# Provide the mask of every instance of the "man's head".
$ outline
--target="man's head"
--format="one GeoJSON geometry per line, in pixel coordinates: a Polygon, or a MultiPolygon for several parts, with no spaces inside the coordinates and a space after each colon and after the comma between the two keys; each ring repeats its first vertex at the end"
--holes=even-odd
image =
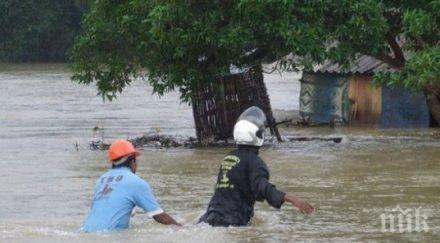
{"type": "Polygon", "coordinates": [[[233,133],[234,141],[239,145],[250,145],[259,147],[263,145],[264,141],[264,131],[266,127],[267,122],[266,117],[263,111],[259,107],[253,106],[243,112],[238,119],[236,124],[235,124],[233,133]]]}
{"type": "Polygon", "coordinates": [[[112,163],[112,168],[123,167],[127,167],[131,169],[133,173],[135,173],[137,168],[136,161],[136,157],[140,155],[139,151],[134,148],[134,147],[129,141],[125,140],[115,140],[110,146],[108,152],[109,161],[112,163]]]}

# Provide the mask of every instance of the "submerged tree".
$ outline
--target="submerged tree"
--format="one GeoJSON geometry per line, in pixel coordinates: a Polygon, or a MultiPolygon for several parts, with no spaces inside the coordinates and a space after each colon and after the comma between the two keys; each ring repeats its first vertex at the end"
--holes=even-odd
{"type": "Polygon", "coordinates": [[[198,140],[203,144],[209,144],[210,139],[223,140],[232,136],[232,130],[235,120],[243,109],[251,105],[259,105],[266,113],[271,131],[281,140],[275,125],[261,73],[261,63],[277,60],[296,50],[318,57],[323,55],[325,45],[317,38],[314,45],[310,45],[310,37],[320,34],[313,24],[319,18],[319,13],[311,16],[301,13],[317,7],[315,2],[303,4],[304,9],[298,11],[290,5],[291,12],[286,12],[281,19],[279,14],[289,5],[283,2],[267,4],[260,6],[254,5],[252,1],[130,1],[115,3],[97,1],[84,21],[85,32],[77,40],[73,53],[73,79],[81,83],[89,84],[96,82],[100,94],[107,99],[111,99],[136,77],[146,77],[157,93],[161,95],[170,90],[179,89],[182,100],[193,103],[194,116],[198,140]],[[245,75],[240,75],[225,82],[221,77],[229,75],[231,66],[238,68],[253,68],[245,75]],[[298,34],[286,35],[284,31],[298,31],[298,34]],[[242,92],[243,87],[251,90],[242,92]],[[238,83],[231,86],[228,82],[238,83]],[[322,50],[318,50],[317,46],[321,46],[322,50]]]}
{"type": "MultiPolygon", "coordinates": [[[[87,84],[95,82],[101,95],[110,100],[136,77],[147,77],[156,92],[160,95],[167,91],[177,89],[181,91],[183,101],[190,101],[191,93],[207,83],[215,82],[215,78],[228,73],[232,64],[239,68],[257,66],[264,62],[279,60],[293,51],[299,56],[309,56],[316,60],[323,60],[325,47],[323,38],[319,38],[322,34],[319,22],[324,11],[319,11],[323,5],[321,1],[311,1],[307,3],[300,1],[277,1],[269,3],[264,1],[224,1],[194,1],[96,1],[83,23],[84,31],[77,39],[72,55],[74,76],[72,80],[87,84]]],[[[285,68],[288,62],[282,62],[285,68]]]]}
{"type": "Polygon", "coordinates": [[[179,89],[184,101],[190,101],[191,94],[204,85],[215,83],[218,77],[229,72],[231,65],[242,67],[258,66],[263,63],[277,61],[276,69],[309,68],[328,59],[347,66],[359,54],[369,55],[385,62],[400,72],[379,75],[379,79],[390,84],[404,84],[406,88],[423,89],[427,95],[430,108],[436,120],[440,122],[440,96],[438,91],[439,57],[439,5],[438,1],[404,1],[388,0],[328,1],[324,0],[310,1],[293,0],[283,1],[258,1],[254,0],[228,1],[221,0],[213,1],[193,0],[189,1],[137,0],[120,1],[96,1],[83,23],[84,31],[77,39],[72,56],[73,80],[84,84],[96,83],[100,94],[105,98],[112,99],[136,77],[147,77],[156,92],[161,95],[170,90],[179,89]]]}

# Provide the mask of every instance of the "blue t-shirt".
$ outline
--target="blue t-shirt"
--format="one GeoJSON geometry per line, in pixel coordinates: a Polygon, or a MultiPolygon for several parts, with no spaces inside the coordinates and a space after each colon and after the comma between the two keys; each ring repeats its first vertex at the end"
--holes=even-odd
{"type": "Polygon", "coordinates": [[[128,228],[132,211],[135,206],[142,208],[151,217],[163,212],[155,198],[153,192],[148,183],[133,173],[126,167],[112,169],[100,177],[96,184],[94,191],[94,196],[90,212],[82,228],[86,232],[93,232],[128,228]]]}

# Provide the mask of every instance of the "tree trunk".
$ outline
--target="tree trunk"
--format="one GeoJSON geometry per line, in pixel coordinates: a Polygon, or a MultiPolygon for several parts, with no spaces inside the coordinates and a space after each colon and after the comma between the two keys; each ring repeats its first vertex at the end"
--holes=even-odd
{"type": "Polygon", "coordinates": [[[436,124],[434,125],[439,126],[440,124],[440,87],[439,85],[433,86],[435,85],[427,85],[425,88],[425,92],[427,104],[432,117],[436,124]]]}
{"type": "Polygon", "coordinates": [[[281,141],[281,137],[276,126],[276,122],[273,115],[267,90],[264,81],[264,77],[260,66],[243,73],[227,75],[216,80],[216,85],[213,84],[205,85],[195,92],[192,101],[193,113],[195,122],[197,138],[199,142],[202,146],[207,146],[218,141],[227,141],[232,138],[234,125],[241,112],[253,105],[260,107],[265,113],[271,129],[277,137],[278,141],[281,141]]]}

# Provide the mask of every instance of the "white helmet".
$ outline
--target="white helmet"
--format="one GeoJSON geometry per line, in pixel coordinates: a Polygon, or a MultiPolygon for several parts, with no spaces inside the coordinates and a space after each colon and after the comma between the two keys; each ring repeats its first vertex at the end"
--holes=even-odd
{"type": "Polygon", "coordinates": [[[243,112],[238,119],[236,125],[235,123],[233,134],[234,140],[236,144],[245,145],[262,146],[264,142],[264,131],[266,127],[267,122],[266,117],[263,111],[259,107],[253,106],[243,112]]]}

